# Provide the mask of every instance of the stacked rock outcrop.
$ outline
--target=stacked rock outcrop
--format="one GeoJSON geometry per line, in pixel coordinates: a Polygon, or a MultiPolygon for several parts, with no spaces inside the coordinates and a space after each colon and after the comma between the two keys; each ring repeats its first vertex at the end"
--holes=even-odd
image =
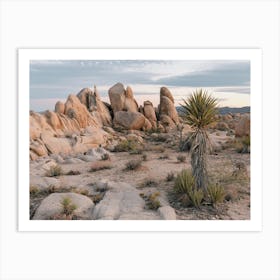
{"type": "Polygon", "coordinates": [[[55,105],[54,111],[47,111],[40,113],[30,112],[30,158],[35,159],[39,156],[61,153],[67,154],[70,153],[83,152],[98,145],[106,143],[108,134],[101,128],[118,127],[129,130],[143,130],[145,131],[158,128],[165,131],[176,126],[179,122],[178,114],[174,105],[174,100],[170,91],[165,87],[160,88],[160,105],[155,109],[150,101],[145,101],[143,105],[139,107],[134,97],[132,88],[128,86],[125,90],[124,84],[118,83],[109,89],[109,93],[110,105],[102,101],[99,94],[96,89],[84,88],[76,95],[70,94],[65,103],[58,101],[55,105]]]}

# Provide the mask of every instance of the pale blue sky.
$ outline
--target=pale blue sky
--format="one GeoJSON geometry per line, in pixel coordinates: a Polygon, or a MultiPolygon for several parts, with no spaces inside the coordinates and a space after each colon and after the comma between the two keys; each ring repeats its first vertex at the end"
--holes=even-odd
{"type": "Polygon", "coordinates": [[[108,102],[108,89],[117,82],[121,82],[126,86],[128,85],[132,87],[136,99],[140,104],[145,100],[151,100],[156,106],[159,101],[159,91],[161,86],[165,86],[169,87],[175,98],[176,104],[180,103],[182,99],[187,97],[194,88],[208,88],[220,101],[220,106],[233,106],[238,107],[249,106],[250,94],[250,61],[224,60],[217,61],[205,60],[186,61],[156,60],[62,60],[36,60],[30,62],[30,109],[37,111],[52,109],[56,101],[60,100],[64,101],[70,93],[78,93],[83,87],[91,87],[95,84],[100,93],[103,100],[108,102]]]}

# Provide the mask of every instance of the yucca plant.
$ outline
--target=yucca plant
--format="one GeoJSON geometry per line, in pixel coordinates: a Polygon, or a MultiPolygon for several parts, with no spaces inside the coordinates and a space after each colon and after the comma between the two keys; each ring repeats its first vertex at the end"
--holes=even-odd
{"type": "Polygon", "coordinates": [[[181,112],[187,124],[191,126],[193,130],[188,140],[191,145],[191,158],[192,172],[195,179],[196,185],[199,189],[204,188],[202,189],[207,190],[208,183],[207,166],[207,153],[209,152],[211,145],[207,130],[208,126],[214,122],[215,122],[215,117],[218,112],[217,103],[218,105],[217,99],[213,97],[205,90],[199,89],[194,92],[191,96],[186,99],[183,99],[183,104],[181,104],[181,112]]]}

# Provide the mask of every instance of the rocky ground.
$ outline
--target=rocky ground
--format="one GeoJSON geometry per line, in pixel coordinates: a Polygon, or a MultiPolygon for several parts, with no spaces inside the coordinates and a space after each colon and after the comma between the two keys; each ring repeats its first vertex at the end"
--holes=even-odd
{"type": "MultiPolygon", "coordinates": [[[[148,133],[137,131],[135,133],[115,132],[115,138],[120,139],[119,143],[124,143],[124,139],[135,138],[132,142],[134,146],[129,148],[129,151],[111,151],[101,148],[91,149],[87,152],[74,155],[54,155],[42,157],[30,162],[30,219],[172,219],[186,219],[190,220],[205,219],[243,220],[250,219],[250,153],[238,153],[232,143],[234,136],[228,132],[214,129],[209,133],[216,149],[209,156],[209,174],[211,179],[219,183],[225,188],[226,194],[224,202],[215,207],[205,204],[199,209],[192,207],[186,207],[183,202],[177,199],[173,193],[174,179],[179,172],[184,169],[191,169],[189,153],[179,151],[180,136],[178,131],[167,133],[148,133]],[[57,175],[53,174],[47,174],[52,166],[61,167],[57,175]],[[71,209],[71,204],[77,209],[67,212],[67,207],[71,209]],[[70,202],[65,206],[63,201],[68,198],[70,202]]],[[[127,149],[127,147],[117,146],[121,150],[127,149]]],[[[115,148],[108,147],[112,150],[119,150],[115,148]]]]}

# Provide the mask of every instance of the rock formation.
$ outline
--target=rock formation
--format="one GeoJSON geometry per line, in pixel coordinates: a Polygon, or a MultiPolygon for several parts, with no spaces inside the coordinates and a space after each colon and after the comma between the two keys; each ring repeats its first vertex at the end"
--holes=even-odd
{"type": "Polygon", "coordinates": [[[126,90],[125,89],[123,84],[119,83],[117,83],[109,89],[109,96],[111,105],[114,113],[121,111],[138,112],[138,105],[133,95],[132,89],[128,86],[126,90]]]}
{"type": "Polygon", "coordinates": [[[95,86],[93,92],[91,89],[87,88],[82,89],[77,95],[77,96],[80,100],[81,103],[85,105],[89,112],[90,112],[103,124],[101,125],[109,126],[112,124],[112,120],[110,112],[106,105],[101,101],[100,96],[95,86]]]}
{"type": "Polygon", "coordinates": [[[101,128],[108,129],[113,125],[128,130],[142,130],[146,131],[151,129],[159,128],[163,131],[167,131],[179,123],[178,115],[174,105],[174,99],[170,91],[163,86],[160,90],[160,103],[157,110],[150,101],[145,101],[143,106],[139,106],[134,98],[132,88],[128,86],[125,90],[123,83],[117,83],[108,90],[111,105],[102,101],[96,89],[84,88],[76,95],[70,94],[65,103],[58,101],[55,105],[54,111],[47,111],[40,113],[30,112],[30,158],[35,159],[40,156],[62,153],[66,154],[84,152],[99,145],[105,144],[109,135],[101,128]]]}
{"type": "Polygon", "coordinates": [[[250,116],[246,115],[244,115],[235,126],[235,136],[237,137],[250,136],[250,116]]]}
{"type": "Polygon", "coordinates": [[[157,126],[157,120],[155,110],[153,106],[152,102],[148,101],[144,101],[143,113],[145,117],[149,120],[153,128],[156,128],[157,126]]]}
{"type": "Polygon", "coordinates": [[[170,91],[165,87],[161,87],[160,92],[160,103],[158,108],[159,114],[159,119],[161,123],[164,127],[172,128],[179,124],[179,118],[174,103],[174,99],[170,91]]]}

